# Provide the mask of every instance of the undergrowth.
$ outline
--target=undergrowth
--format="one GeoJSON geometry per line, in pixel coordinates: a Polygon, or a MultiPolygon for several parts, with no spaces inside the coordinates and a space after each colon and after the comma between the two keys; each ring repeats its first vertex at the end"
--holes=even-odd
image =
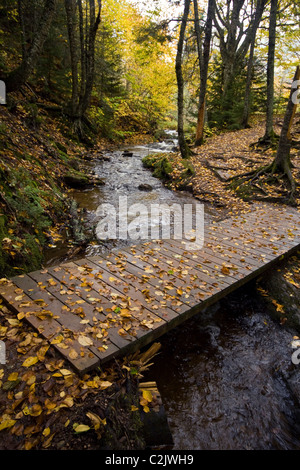
{"type": "Polygon", "coordinates": [[[45,113],[39,118],[39,126],[33,126],[29,120],[32,116],[31,108],[22,104],[16,106],[13,112],[3,106],[0,111],[0,277],[10,277],[14,275],[21,274],[41,268],[44,257],[44,248],[49,238],[50,231],[59,232],[60,227],[68,222],[69,215],[70,199],[68,195],[68,189],[64,183],[64,175],[78,166],[77,156],[83,148],[67,138],[67,130],[62,131],[57,117],[53,118],[45,113]]]}

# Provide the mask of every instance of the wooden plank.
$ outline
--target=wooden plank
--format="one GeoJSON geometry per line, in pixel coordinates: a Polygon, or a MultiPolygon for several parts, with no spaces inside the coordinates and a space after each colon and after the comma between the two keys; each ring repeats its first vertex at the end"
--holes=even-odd
{"type": "Polygon", "coordinates": [[[239,238],[247,240],[249,238],[253,237],[257,243],[254,246],[260,248],[260,244],[263,244],[263,246],[281,245],[292,244],[297,237],[295,236],[290,236],[288,232],[284,229],[277,228],[275,229],[263,227],[255,227],[249,222],[241,228],[233,225],[229,222],[219,227],[219,231],[225,232],[239,237],[239,238]]]}
{"type": "MultiPolygon", "coordinates": [[[[111,354],[116,352],[116,345],[112,344],[105,336],[102,339],[98,337],[97,323],[101,324],[103,320],[103,316],[96,310],[94,305],[87,304],[81,297],[69,290],[65,291],[65,286],[58,280],[49,274],[47,270],[31,272],[28,276],[38,284],[39,294],[43,291],[49,292],[65,306],[64,312],[68,312],[72,314],[73,327],[69,322],[67,327],[69,332],[73,332],[74,339],[83,337],[87,338],[86,342],[92,341],[92,346],[85,346],[81,344],[80,350],[82,355],[86,355],[87,362],[92,353],[97,356],[99,365],[99,360],[111,354]],[[80,323],[87,319],[88,323],[80,323]]],[[[63,321],[67,321],[65,315],[63,321]]]]}
{"type": "MultiPolygon", "coordinates": [[[[293,242],[300,234],[299,229],[295,225],[293,233],[291,230],[291,228],[288,224],[286,225],[270,225],[273,223],[268,220],[269,221],[261,220],[257,220],[252,216],[247,219],[244,223],[238,224],[234,224],[232,220],[227,220],[221,224],[224,230],[228,229],[232,230],[244,230],[244,234],[247,236],[250,231],[256,239],[259,239],[271,241],[281,244],[283,240],[286,242],[288,241],[293,242]]],[[[271,221],[272,221],[273,217],[271,217],[271,221]]]]}
{"type": "Polygon", "coordinates": [[[75,370],[81,374],[85,373],[99,365],[99,358],[94,355],[82,357],[77,342],[68,337],[64,327],[54,318],[48,317],[42,320],[40,317],[41,311],[41,307],[25,294],[22,294],[22,300],[20,301],[14,300],[21,295],[15,293],[16,289],[20,289],[16,284],[12,283],[9,286],[5,285],[3,289],[1,288],[0,293],[1,297],[11,310],[18,314],[20,313],[25,315],[24,319],[30,323],[50,344],[55,349],[68,361],[75,370]],[[61,336],[63,340],[57,343],[55,341],[61,336]],[[77,355],[74,359],[74,350],[77,355]]]}
{"type": "Polygon", "coordinates": [[[244,224],[242,227],[238,227],[231,222],[227,221],[222,224],[221,226],[217,225],[212,226],[208,232],[210,235],[213,231],[217,235],[221,236],[225,234],[232,237],[248,242],[254,239],[255,246],[252,247],[262,251],[266,247],[272,246],[276,241],[280,246],[287,242],[279,237],[282,236],[285,238],[286,233],[282,234],[273,232],[269,229],[267,232],[265,229],[261,229],[261,231],[255,230],[253,224],[248,225],[244,224]],[[278,239],[273,242],[272,237],[276,237],[277,235],[278,239]]]}
{"type": "MultiPolygon", "coordinates": [[[[192,267],[184,263],[177,258],[175,258],[171,252],[168,252],[168,256],[164,256],[160,246],[158,249],[156,246],[152,247],[147,242],[147,245],[139,246],[134,246],[129,249],[118,252],[118,257],[143,269],[152,268],[156,272],[158,277],[168,280],[176,278],[190,286],[191,278],[196,276],[192,273],[191,274],[192,267]]],[[[205,274],[201,272],[201,277],[200,281],[205,285],[213,283],[212,279],[205,274]]],[[[205,294],[205,290],[203,287],[203,291],[205,294]]]]}
{"type": "MultiPolygon", "coordinates": [[[[106,287],[102,305],[108,310],[109,315],[113,315],[113,320],[121,320],[123,323],[131,321],[135,331],[135,335],[132,339],[138,338],[148,333],[150,329],[157,328],[162,324],[164,324],[166,320],[140,305],[139,303],[133,303],[131,298],[129,301],[127,296],[123,295],[115,289],[107,289],[106,285],[101,280],[95,279],[94,273],[101,274],[99,268],[90,263],[85,258],[74,263],[65,264],[64,267],[72,276],[73,281],[77,282],[77,286],[84,278],[86,284],[86,277],[92,274],[91,278],[95,289],[91,289],[89,293],[93,298],[98,292],[98,287],[101,291],[104,285],[106,287]],[[111,293],[117,293],[117,299],[113,297],[114,301],[110,301],[109,298],[111,293]],[[126,316],[122,317],[122,308],[128,310],[126,316]],[[115,308],[120,309],[120,314],[112,310],[115,308]],[[146,324],[150,326],[142,326],[146,324]]],[[[129,328],[128,335],[131,333],[129,328]]]]}
{"type": "Polygon", "coordinates": [[[230,275],[226,275],[221,272],[221,266],[213,266],[205,265],[205,269],[203,266],[203,261],[199,255],[199,259],[194,259],[195,252],[193,255],[185,250],[184,246],[181,248],[177,249],[168,242],[164,240],[163,243],[153,243],[147,244],[148,250],[154,250],[158,259],[161,261],[161,259],[170,259],[174,262],[173,260],[181,260],[186,270],[188,267],[192,269],[194,273],[199,274],[199,278],[202,282],[203,278],[208,283],[214,286],[216,282],[220,282],[224,285],[230,285],[237,280],[230,275]]]}
{"type": "Polygon", "coordinates": [[[137,248],[134,248],[135,254],[124,250],[122,252],[121,259],[126,261],[126,269],[131,272],[136,272],[137,276],[145,278],[151,284],[155,287],[166,291],[166,294],[175,295],[186,305],[190,305],[190,298],[193,297],[198,301],[204,298],[209,294],[207,290],[204,286],[199,286],[198,280],[199,278],[195,276],[195,272],[191,273],[189,271],[185,266],[180,265],[180,273],[176,271],[174,264],[167,264],[170,260],[170,258],[160,258],[158,262],[147,254],[147,249],[144,253],[142,247],[140,252],[137,248]],[[196,280],[197,282],[197,286],[192,288],[192,287],[196,280]],[[182,290],[182,294],[179,294],[178,289],[182,290]]]}
{"type": "Polygon", "coordinates": [[[96,256],[94,257],[87,257],[88,261],[94,263],[97,267],[102,269],[101,275],[102,273],[103,280],[106,284],[120,291],[124,296],[124,292],[131,298],[140,302],[145,308],[149,308],[153,312],[157,312],[161,311],[161,316],[168,321],[189,308],[189,307],[180,300],[171,296],[167,297],[167,295],[159,295],[155,292],[159,290],[148,284],[148,279],[138,278],[132,274],[131,275],[127,274],[122,277],[121,272],[113,271],[108,267],[113,265],[111,261],[105,261],[104,263],[102,258],[96,256]]]}
{"type": "MultiPolygon", "coordinates": [[[[222,274],[222,268],[229,268],[228,276],[235,280],[242,277],[249,272],[245,269],[245,265],[241,261],[237,262],[229,258],[222,257],[220,254],[214,252],[211,247],[210,247],[205,244],[202,250],[198,252],[188,251],[190,250],[183,251],[183,256],[187,258],[188,262],[197,260],[200,263],[214,265],[214,267],[218,272],[222,274]]],[[[185,247],[185,242],[180,242],[172,240],[172,241],[168,243],[168,249],[176,253],[180,253],[185,247]]]]}
{"type": "MultiPolygon", "coordinates": [[[[256,237],[254,241],[255,247],[251,247],[250,243],[252,243],[252,238],[247,237],[242,235],[238,236],[235,234],[234,230],[223,228],[225,229],[221,232],[214,231],[214,236],[218,244],[222,244],[226,246],[232,246],[240,247],[240,250],[244,250],[244,254],[247,253],[247,256],[251,256],[255,259],[260,260],[265,258],[270,260],[274,258],[274,254],[277,255],[278,250],[282,253],[288,248],[293,246],[295,243],[280,243],[274,244],[273,242],[269,242],[266,238],[256,237]]],[[[212,239],[212,234],[210,234],[210,239],[212,239]]]]}
{"type": "MultiPolygon", "coordinates": [[[[83,271],[78,271],[78,267],[73,263],[68,263],[60,266],[60,270],[48,269],[49,273],[53,274],[53,277],[63,283],[66,287],[70,288],[82,299],[84,299],[87,304],[93,306],[92,315],[92,324],[95,328],[95,324],[94,317],[98,320],[100,331],[104,328],[108,331],[108,338],[113,345],[118,349],[127,346],[128,341],[132,340],[131,334],[133,331],[128,332],[128,337],[121,336],[118,332],[122,325],[114,326],[114,324],[118,323],[119,318],[117,314],[114,313],[115,304],[111,302],[105,297],[99,294],[99,291],[85,286],[93,283],[89,282],[85,282],[83,271]]],[[[102,360],[105,358],[106,354],[102,354],[102,360]]],[[[86,304],[83,304],[83,309],[86,310],[86,304]]]]}
{"type": "MultiPolygon", "coordinates": [[[[176,297],[182,301],[183,297],[190,307],[196,303],[200,302],[206,298],[212,295],[213,292],[219,291],[221,288],[215,278],[210,278],[201,271],[197,272],[194,268],[192,273],[191,270],[191,266],[186,266],[174,259],[171,265],[165,265],[166,272],[174,271],[174,277],[172,273],[172,281],[176,287],[176,289],[183,292],[176,292],[176,297]]],[[[136,259],[140,261],[144,256],[151,261],[149,255],[141,252],[141,253],[137,259],[136,255],[130,256],[129,252],[125,255],[133,264],[136,259]]],[[[163,267],[162,257],[161,253],[154,262],[154,266],[158,264],[163,267]]],[[[184,312],[187,309],[185,304],[184,312]]]]}

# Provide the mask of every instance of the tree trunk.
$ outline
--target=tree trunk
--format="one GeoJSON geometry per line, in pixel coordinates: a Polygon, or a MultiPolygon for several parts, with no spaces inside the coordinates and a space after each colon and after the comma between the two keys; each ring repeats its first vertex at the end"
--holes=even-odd
{"type": "Polygon", "coordinates": [[[194,0],[195,22],[195,28],[197,39],[197,43],[200,71],[200,86],[199,99],[198,116],[196,133],[195,146],[200,146],[203,142],[205,115],[205,102],[207,86],[208,67],[209,63],[210,50],[210,46],[212,34],[212,24],[214,13],[215,0],[209,0],[207,12],[207,16],[205,28],[205,33],[203,45],[203,51],[202,53],[201,38],[201,32],[199,23],[198,6],[198,1],[194,0]]]}
{"type": "Polygon", "coordinates": [[[28,79],[32,73],[35,67],[42,50],[45,41],[48,35],[49,31],[55,11],[56,4],[56,0],[45,0],[44,6],[38,26],[31,45],[27,53],[23,48],[23,58],[21,64],[5,78],[7,92],[17,91],[28,79]]]}
{"type": "Polygon", "coordinates": [[[266,123],[265,134],[263,138],[263,142],[271,142],[274,135],[273,127],[273,123],[274,91],[274,71],[275,53],[276,31],[276,27],[278,4],[278,0],[271,0],[271,6],[269,28],[268,60],[267,69],[267,102],[266,123]]]}
{"type": "Polygon", "coordinates": [[[86,84],[85,87],[85,91],[82,97],[81,110],[83,116],[89,105],[94,82],[95,48],[95,43],[97,31],[99,27],[101,19],[101,1],[97,1],[99,6],[97,17],[96,18],[95,1],[93,0],[89,0],[90,8],[90,25],[88,34],[87,39],[86,64],[86,75],[85,80],[86,84]]]}
{"type": "Polygon", "coordinates": [[[98,12],[96,17],[96,11],[95,0],[90,0],[86,3],[85,26],[84,25],[84,17],[82,0],[65,0],[65,5],[67,17],[70,49],[72,72],[72,97],[71,116],[74,121],[74,129],[81,137],[83,136],[82,123],[85,113],[89,105],[94,81],[94,69],[95,41],[97,32],[101,18],[101,1],[98,0],[98,12]],[[75,24],[75,20],[76,2],[78,6],[78,32],[75,24]],[[78,47],[80,51],[80,86],[79,84],[78,71],[79,59],[77,51],[78,47]],[[79,34],[79,41],[76,39],[79,34]]]}
{"type": "Polygon", "coordinates": [[[67,25],[69,41],[71,63],[72,83],[71,113],[76,116],[76,110],[79,96],[78,75],[78,61],[77,50],[78,44],[76,38],[76,0],[65,0],[65,6],[67,21],[67,25]]]}
{"type": "Polygon", "coordinates": [[[241,124],[243,128],[245,128],[249,127],[250,104],[251,87],[253,74],[253,72],[254,52],[255,46],[255,37],[254,35],[251,44],[249,57],[247,71],[247,76],[245,92],[244,107],[243,111],[242,122],[241,124]]]}
{"type": "MultiPolygon", "coordinates": [[[[280,137],[276,156],[273,165],[273,171],[282,172],[287,175],[290,182],[291,183],[292,193],[293,196],[295,189],[295,183],[291,171],[291,162],[290,157],[291,141],[292,141],[290,132],[297,106],[297,104],[293,98],[295,88],[292,86],[288,103],[283,123],[280,137]]],[[[300,67],[298,66],[295,73],[293,85],[296,80],[297,82],[300,78],[300,67]]]]}
{"type": "Polygon", "coordinates": [[[246,0],[234,0],[226,2],[227,6],[227,15],[223,18],[220,12],[225,10],[225,5],[215,6],[214,20],[214,24],[216,28],[220,42],[220,50],[223,66],[223,81],[222,106],[227,108],[229,104],[232,100],[228,94],[230,90],[230,86],[233,82],[235,77],[243,63],[251,43],[257,32],[267,0],[257,0],[255,9],[251,13],[249,26],[244,32],[242,20],[241,22],[239,16],[246,0]]]}
{"type": "Polygon", "coordinates": [[[184,82],[182,70],[182,64],[183,50],[184,40],[187,22],[188,17],[189,13],[191,0],[185,0],[184,11],[181,24],[179,39],[177,48],[176,63],[175,67],[176,71],[177,84],[178,88],[178,96],[177,100],[178,112],[178,138],[179,146],[182,158],[189,158],[190,154],[190,150],[185,140],[184,131],[184,82]]]}

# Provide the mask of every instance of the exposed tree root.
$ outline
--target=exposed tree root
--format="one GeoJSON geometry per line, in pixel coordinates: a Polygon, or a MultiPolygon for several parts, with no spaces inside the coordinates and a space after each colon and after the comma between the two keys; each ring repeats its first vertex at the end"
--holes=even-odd
{"type": "Polygon", "coordinates": [[[288,164],[284,165],[284,168],[279,167],[274,160],[271,164],[260,167],[256,169],[240,175],[233,177],[231,181],[239,181],[240,184],[245,184],[246,182],[262,192],[267,196],[266,191],[262,187],[256,183],[262,176],[270,176],[272,180],[276,179],[278,184],[281,184],[286,178],[290,186],[290,190],[287,198],[282,198],[292,204],[295,204],[296,183],[294,178],[290,167],[288,164]]]}
{"type": "Polygon", "coordinates": [[[265,136],[261,137],[258,141],[251,144],[250,143],[250,147],[257,149],[261,149],[261,150],[265,151],[271,148],[277,148],[280,136],[273,132],[271,136],[265,136]]]}

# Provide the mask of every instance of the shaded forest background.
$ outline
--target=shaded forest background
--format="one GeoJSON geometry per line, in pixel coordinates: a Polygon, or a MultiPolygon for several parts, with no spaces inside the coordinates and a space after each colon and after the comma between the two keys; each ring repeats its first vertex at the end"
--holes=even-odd
{"type": "MultiPolygon", "coordinates": [[[[31,96],[28,105],[32,117],[38,118],[39,97],[60,106],[65,115],[75,121],[84,117],[83,124],[100,135],[111,138],[123,137],[132,132],[153,132],[166,125],[177,128],[177,82],[175,72],[175,60],[181,46],[185,122],[189,131],[195,132],[198,110],[199,93],[203,91],[203,74],[207,74],[205,115],[206,135],[221,129],[237,129],[247,126],[250,114],[266,112],[267,102],[272,100],[272,108],[277,114],[284,110],[294,69],[299,61],[299,5],[285,0],[241,0],[200,2],[196,1],[132,1],[118,2],[114,0],[98,1],[55,0],[47,1],[8,0],[0,7],[1,29],[0,71],[8,92],[22,90],[28,96],[29,85],[37,96],[31,96]],[[274,86],[268,96],[268,73],[274,86]]],[[[84,135],[83,129],[73,124],[78,133],[84,135]]],[[[10,94],[9,106],[17,105],[10,94]]]]}

